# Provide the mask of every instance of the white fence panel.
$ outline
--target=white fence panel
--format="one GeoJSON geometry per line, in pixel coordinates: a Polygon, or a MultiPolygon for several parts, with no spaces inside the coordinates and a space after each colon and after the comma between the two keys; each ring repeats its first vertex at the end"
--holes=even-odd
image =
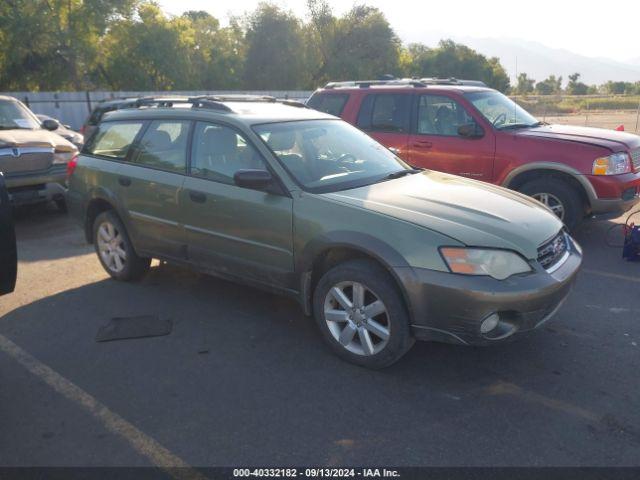
{"type": "Polygon", "coordinates": [[[95,104],[102,100],[117,98],[148,96],[177,95],[186,96],[236,94],[269,95],[281,99],[288,99],[304,101],[311,95],[312,91],[170,91],[143,92],[121,91],[116,92],[104,91],[95,91],[93,92],[12,92],[0,93],[0,95],[12,96],[27,104],[32,111],[36,113],[48,115],[59,120],[64,124],[70,125],[73,129],[78,130],[82,125],[95,104]]]}

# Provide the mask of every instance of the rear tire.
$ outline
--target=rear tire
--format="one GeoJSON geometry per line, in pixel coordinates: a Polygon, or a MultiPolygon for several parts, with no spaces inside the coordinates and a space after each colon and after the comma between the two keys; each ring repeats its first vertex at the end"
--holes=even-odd
{"type": "Polygon", "coordinates": [[[558,217],[562,220],[569,230],[573,230],[583,219],[585,214],[582,200],[580,195],[573,185],[560,179],[552,177],[541,177],[524,183],[518,190],[522,193],[532,197],[551,208],[558,217]]]}
{"type": "Polygon", "coordinates": [[[372,369],[379,369],[389,366],[399,360],[410,348],[415,340],[410,336],[409,317],[403,298],[398,289],[393,278],[382,268],[373,261],[358,259],[339,264],[324,274],[315,289],[313,297],[314,317],[328,346],[340,357],[352,363],[372,369]]]}
{"type": "Polygon", "coordinates": [[[122,281],[138,280],[144,276],[149,269],[151,262],[150,258],[137,256],[130,239],[122,222],[113,211],[106,211],[99,214],[94,221],[93,230],[93,239],[97,255],[103,267],[112,278],[122,281]]]}

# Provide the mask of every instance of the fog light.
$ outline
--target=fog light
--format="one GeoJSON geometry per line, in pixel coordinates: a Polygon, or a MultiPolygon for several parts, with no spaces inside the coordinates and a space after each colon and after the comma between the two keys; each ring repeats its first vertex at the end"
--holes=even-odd
{"type": "Polygon", "coordinates": [[[482,321],[480,328],[481,334],[485,334],[491,331],[497,327],[500,319],[498,313],[493,313],[482,321]]]}

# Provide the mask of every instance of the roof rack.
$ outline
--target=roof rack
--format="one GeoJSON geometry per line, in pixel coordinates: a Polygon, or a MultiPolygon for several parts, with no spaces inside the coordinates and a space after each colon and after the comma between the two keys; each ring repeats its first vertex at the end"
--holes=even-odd
{"type": "Polygon", "coordinates": [[[425,83],[417,79],[393,79],[391,80],[376,80],[354,81],[350,81],[330,82],[325,85],[325,89],[356,87],[361,88],[368,88],[372,86],[382,86],[386,85],[393,86],[411,86],[419,88],[428,86],[425,83]]]}
{"type": "Polygon", "coordinates": [[[467,80],[459,79],[452,77],[447,78],[422,78],[418,80],[427,85],[456,85],[475,86],[484,87],[488,86],[484,82],[477,80],[467,80]]]}
{"type": "Polygon", "coordinates": [[[267,103],[280,103],[289,106],[303,108],[309,108],[303,103],[293,100],[279,100],[271,96],[245,95],[202,95],[193,97],[179,96],[165,96],[153,97],[151,96],[129,99],[123,102],[117,109],[137,108],[146,107],[172,107],[176,104],[191,104],[193,108],[205,108],[217,110],[225,112],[233,112],[233,110],[223,102],[243,102],[252,103],[256,102],[267,103]]]}

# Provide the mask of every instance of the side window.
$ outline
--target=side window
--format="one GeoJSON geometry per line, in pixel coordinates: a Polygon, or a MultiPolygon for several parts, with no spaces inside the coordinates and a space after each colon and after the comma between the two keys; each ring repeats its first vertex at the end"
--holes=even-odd
{"type": "Polygon", "coordinates": [[[133,162],[139,164],[159,169],[180,173],[185,173],[186,169],[186,152],[190,123],[189,121],[165,120],[152,121],[144,134],[137,149],[133,162]]]}
{"type": "Polygon", "coordinates": [[[117,159],[124,159],[126,156],[131,145],[143,126],[143,122],[139,121],[137,122],[105,122],[99,125],[98,130],[90,139],[90,140],[83,150],[87,153],[117,159]]]}
{"type": "Polygon", "coordinates": [[[410,108],[410,104],[412,96],[407,94],[375,94],[366,96],[363,100],[357,121],[357,126],[364,130],[383,132],[406,132],[409,130],[410,108]]]}
{"type": "Polygon", "coordinates": [[[315,94],[308,100],[308,106],[316,110],[336,116],[340,117],[349,97],[349,94],[315,94]]]}
{"type": "Polygon", "coordinates": [[[233,176],[238,170],[249,169],[265,169],[265,165],[258,151],[241,135],[231,128],[224,126],[202,122],[196,123],[193,140],[191,160],[191,174],[197,177],[209,179],[233,185],[233,176]]]}
{"type": "Polygon", "coordinates": [[[458,127],[465,124],[474,123],[473,119],[459,103],[451,98],[445,96],[435,95],[421,95],[419,100],[418,109],[418,116],[417,133],[429,135],[458,136],[458,127]]]}

